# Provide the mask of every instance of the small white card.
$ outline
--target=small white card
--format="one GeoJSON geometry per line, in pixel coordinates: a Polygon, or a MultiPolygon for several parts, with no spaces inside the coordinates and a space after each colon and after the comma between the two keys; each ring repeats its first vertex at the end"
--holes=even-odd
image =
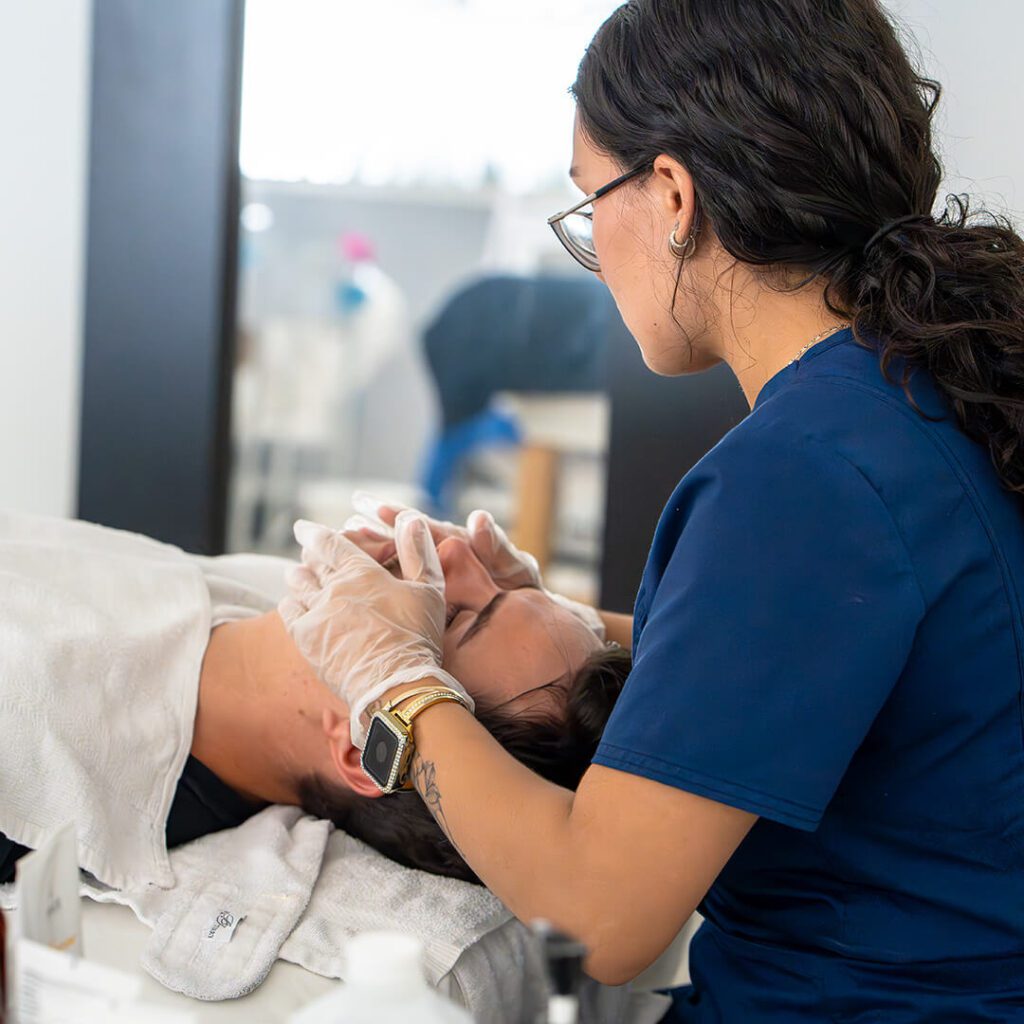
{"type": "Polygon", "coordinates": [[[135,1024],[142,1021],[152,1024],[196,1024],[197,1017],[191,1013],[138,1003],[137,998],[143,978],[58,951],[29,940],[19,940],[15,947],[17,1018],[19,1024],[135,1024]]]}
{"type": "Polygon", "coordinates": [[[28,853],[18,860],[15,871],[17,902],[15,932],[17,936],[64,952],[81,954],[81,903],[79,893],[79,873],[76,831],[73,823],[68,823],[49,836],[35,851],[28,853]]]}

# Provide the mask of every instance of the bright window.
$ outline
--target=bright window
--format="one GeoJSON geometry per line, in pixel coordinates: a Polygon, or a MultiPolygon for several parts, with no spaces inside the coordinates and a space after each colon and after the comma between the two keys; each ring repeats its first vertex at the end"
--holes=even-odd
{"type": "Polygon", "coordinates": [[[247,0],[241,146],[242,172],[250,178],[373,185],[441,185],[472,189],[493,182],[517,194],[567,183],[574,104],[568,92],[585,48],[600,24],[618,5],[610,0],[361,0],[247,0]]]}

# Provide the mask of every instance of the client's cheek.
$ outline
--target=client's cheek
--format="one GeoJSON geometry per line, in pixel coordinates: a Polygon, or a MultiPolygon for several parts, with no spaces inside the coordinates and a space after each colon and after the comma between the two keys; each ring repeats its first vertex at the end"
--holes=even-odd
{"type": "Polygon", "coordinates": [[[442,667],[447,671],[459,678],[457,672],[460,660],[456,652],[456,638],[452,629],[450,628],[445,631],[442,640],[442,667]]]}

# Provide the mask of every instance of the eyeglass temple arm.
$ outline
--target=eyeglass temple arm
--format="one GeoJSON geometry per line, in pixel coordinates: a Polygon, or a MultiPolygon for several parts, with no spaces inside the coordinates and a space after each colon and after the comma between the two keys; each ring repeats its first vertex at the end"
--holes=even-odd
{"type": "Polygon", "coordinates": [[[583,207],[597,200],[619,185],[642,172],[647,168],[647,164],[643,164],[629,171],[598,189],[573,206],[548,218],[547,224],[553,224],[567,216],[578,211],[583,207]]]}

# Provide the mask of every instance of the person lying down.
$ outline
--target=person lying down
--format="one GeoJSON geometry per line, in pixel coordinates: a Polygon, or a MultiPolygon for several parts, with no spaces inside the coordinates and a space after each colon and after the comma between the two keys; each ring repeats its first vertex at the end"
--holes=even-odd
{"type": "MultiPolygon", "coordinates": [[[[198,670],[189,753],[174,788],[164,827],[168,849],[214,831],[236,826],[270,803],[297,805],[358,838],[402,865],[473,882],[477,881],[413,790],[384,797],[359,766],[359,752],[350,739],[348,708],[314,674],[289,637],[274,605],[283,593],[287,560],[255,555],[202,558],[132,535],[80,523],[45,522],[47,558],[55,545],[89,549],[93,575],[104,575],[106,545],[119,548],[109,555],[111,577],[87,588],[86,604],[99,629],[119,613],[108,607],[123,545],[147,542],[156,551],[184,556],[200,568],[209,588],[212,624],[198,670]],[[256,601],[252,577],[275,580],[256,601]]],[[[449,601],[443,664],[475,697],[478,719],[520,762],[557,784],[574,789],[588,766],[630,666],[624,649],[604,644],[572,615],[536,589],[498,590],[467,542],[453,537],[438,546],[449,601]]],[[[45,673],[30,681],[40,708],[82,681],[62,677],[61,657],[44,652],[45,673]]],[[[12,880],[17,859],[27,850],[25,835],[6,826],[11,835],[0,834],[0,882],[12,880]]],[[[25,644],[0,647],[2,680],[23,678],[38,661],[14,663],[25,644]]],[[[129,650],[127,644],[111,642],[114,661],[103,666],[104,681],[133,678],[133,668],[146,660],[136,647],[130,664],[116,665],[117,650],[129,650]]],[[[151,700],[144,686],[132,684],[104,697],[131,714],[133,701],[151,700]]],[[[74,608],[47,607],[47,622],[80,620],[83,588],[77,582],[74,608]]],[[[84,771],[104,772],[105,742],[94,737],[84,745],[96,751],[84,771]]],[[[70,642],[51,627],[33,640],[56,650],[70,642]]],[[[18,545],[4,543],[5,518],[0,517],[0,574],[5,554],[18,545]]],[[[2,763],[14,753],[0,754],[4,779],[18,779],[17,766],[2,763]]],[[[2,806],[8,798],[0,793],[0,824],[18,818],[2,806]]],[[[20,519],[15,533],[32,536],[31,525],[20,519]]],[[[161,593],[154,568],[154,602],[161,593]]],[[[126,821],[134,811],[128,803],[121,809],[126,821]]],[[[25,558],[16,571],[32,573],[25,558]]],[[[158,736],[146,739],[144,750],[160,741],[158,736]]]]}

